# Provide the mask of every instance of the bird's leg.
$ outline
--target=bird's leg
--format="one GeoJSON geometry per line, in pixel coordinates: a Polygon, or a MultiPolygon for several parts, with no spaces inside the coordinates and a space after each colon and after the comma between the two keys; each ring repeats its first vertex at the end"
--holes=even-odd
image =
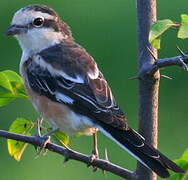
{"type": "Polygon", "coordinates": [[[99,157],[98,148],[97,135],[97,130],[94,134],[93,132],[93,147],[92,154],[91,157],[92,155],[91,160],[92,161],[99,157]]]}
{"type": "Polygon", "coordinates": [[[37,157],[41,155],[41,154],[45,154],[47,151],[46,152],[45,148],[48,142],[49,144],[50,142],[50,136],[54,133],[60,129],[58,128],[54,128],[50,131],[47,133],[43,135],[41,135],[41,127],[43,120],[42,116],[41,119],[40,117],[37,121],[37,131],[36,136],[40,137],[41,138],[43,142],[41,146],[42,147],[38,147],[36,148],[37,154],[36,158],[37,157]]]}
{"type": "Polygon", "coordinates": [[[37,124],[37,129],[36,136],[42,137],[40,136],[42,136],[41,133],[41,126],[43,122],[43,118],[41,116],[39,119],[38,117],[37,124]]]}
{"type": "MultiPolygon", "coordinates": [[[[98,147],[97,138],[97,130],[99,129],[95,129],[95,131],[93,133],[93,147],[92,154],[90,156],[90,163],[91,163],[96,159],[99,157],[98,147]]],[[[95,172],[97,169],[95,166],[93,170],[95,172]]],[[[87,165],[90,166],[90,164],[87,165]]]]}
{"type": "Polygon", "coordinates": [[[43,120],[43,119],[41,116],[39,119],[38,117],[37,123],[37,127],[36,136],[42,139],[43,141],[42,146],[41,147],[37,146],[36,149],[37,155],[36,153],[36,158],[40,156],[42,154],[44,154],[48,151],[44,151],[45,149],[45,147],[47,143],[48,140],[49,142],[49,137],[48,139],[43,137],[41,133],[42,126],[43,120]]]}
{"type": "MultiPolygon", "coordinates": [[[[93,147],[92,154],[90,156],[90,163],[91,163],[96,159],[99,157],[98,147],[97,136],[97,130],[99,129],[95,129],[95,131],[93,133],[93,147]]],[[[93,167],[93,171],[94,173],[97,169],[97,167],[93,167]]],[[[90,164],[89,165],[90,167],[90,164]]]]}

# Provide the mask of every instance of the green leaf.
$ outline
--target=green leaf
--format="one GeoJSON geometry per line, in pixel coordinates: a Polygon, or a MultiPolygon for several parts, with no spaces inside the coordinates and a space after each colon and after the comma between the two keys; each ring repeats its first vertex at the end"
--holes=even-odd
{"type": "Polygon", "coordinates": [[[22,78],[15,72],[10,70],[0,71],[0,85],[2,88],[0,90],[0,107],[4,106],[11,102],[17,98],[27,98],[27,97],[24,86],[22,78]]]}
{"type": "Polygon", "coordinates": [[[149,42],[151,43],[153,40],[157,38],[167,30],[171,27],[176,25],[174,22],[169,19],[163,19],[165,20],[160,20],[155,22],[151,27],[149,35],[149,42]]]}
{"type": "Polygon", "coordinates": [[[20,93],[25,94],[26,94],[25,91],[24,84],[23,86],[23,81],[21,77],[22,76],[20,76],[15,72],[10,70],[6,70],[1,72],[6,76],[10,83],[12,87],[11,93],[12,92],[14,94],[20,93]]]}
{"type": "Polygon", "coordinates": [[[13,101],[15,98],[0,98],[0,107],[2,107],[13,101]]]}
{"type": "Polygon", "coordinates": [[[171,177],[167,179],[169,180],[183,180],[183,175],[181,174],[175,174],[171,176],[169,176],[171,177]]]}
{"type": "Polygon", "coordinates": [[[3,71],[2,71],[6,76],[9,80],[9,81],[20,82],[18,83],[23,83],[23,81],[20,75],[19,76],[16,72],[9,70],[5,70],[3,71]]]}
{"type": "Polygon", "coordinates": [[[0,72],[0,86],[1,86],[6,89],[12,92],[13,91],[12,86],[7,76],[5,76],[7,75],[2,72],[0,72]]]}
{"type": "Polygon", "coordinates": [[[0,99],[3,98],[14,98],[12,99],[17,98],[27,98],[27,96],[21,93],[13,94],[10,92],[0,92],[0,99]]]}
{"type": "Polygon", "coordinates": [[[154,48],[159,49],[160,49],[160,45],[161,39],[159,38],[157,38],[153,40],[152,39],[151,43],[154,48]]]}
{"type": "Polygon", "coordinates": [[[11,84],[13,88],[13,93],[16,94],[22,94],[26,99],[27,96],[25,90],[24,84],[23,83],[15,82],[11,82],[11,84]]]}
{"type": "Polygon", "coordinates": [[[188,15],[186,14],[182,14],[181,17],[181,23],[178,33],[178,38],[179,38],[183,39],[188,38],[188,15]]]}
{"type": "Polygon", "coordinates": [[[15,94],[16,94],[17,91],[25,93],[23,92],[25,92],[22,78],[15,72],[10,70],[4,70],[6,71],[1,71],[0,74],[0,86],[1,86],[6,89],[10,91],[15,94]]]}
{"type": "Polygon", "coordinates": [[[67,136],[64,132],[60,131],[58,131],[54,133],[54,137],[62,144],[64,145],[68,145],[69,143],[69,136],[67,136]]]}
{"type": "Polygon", "coordinates": [[[185,150],[181,158],[183,160],[187,161],[188,163],[188,149],[186,150],[185,150]]]}
{"type": "MultiPolygon", "coordinates": [[[[9,129],[9,132],[12,132],[25,135],[31,135],[31,131],[34,126],[34,123],[31,121],[27,119],[23,118],[17,118],[11,125],[9,129]]],[[[24,151],[27,146],[27,143],[14,140],[10,139],[8,139],[7,142],[8,146],[8,150],[9,154],[15,158],[18,162],[20,160],[24,151]]]]}
{"type": "Polygon", "coordinates": [[[0,107],[6,106],[8,104],[17,98],[27,98],[27,96],[26,95],[21,93],[13,94],[10,92],[1,92],[0,90],[0,107]]]}

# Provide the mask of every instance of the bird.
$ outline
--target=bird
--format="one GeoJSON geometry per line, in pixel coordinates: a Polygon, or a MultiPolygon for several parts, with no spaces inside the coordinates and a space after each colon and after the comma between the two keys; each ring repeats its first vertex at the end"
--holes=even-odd
{"type": "Polygon", "coordinates": [[[113,141],[143,164],[144,166],[153,171],[160,177],[165,178],[170,176],[168,169],[178,173],[184,173],[184,170],[152,146],[147,143],[144,137],[137,132],[128,125],[126,116],[117,103],[107,82],[94,59],[82,46],[75,42],[70,28],[59,16],[53,9],[45,5],[36,4],[32,4],[18,10],[14,15],[10,27],[5,31],[6,35],[13,36],[17,39],[22,50],[22,54],[20,62],[20,73],[23,78],[25,87],[28,95],[34,107],[46,121],[48,121],[54,129],[58,129],[64,132],[68,135],[73,136],[78,133],[82,133],[86,135],[95,135],[98,130],[113,141]]]}

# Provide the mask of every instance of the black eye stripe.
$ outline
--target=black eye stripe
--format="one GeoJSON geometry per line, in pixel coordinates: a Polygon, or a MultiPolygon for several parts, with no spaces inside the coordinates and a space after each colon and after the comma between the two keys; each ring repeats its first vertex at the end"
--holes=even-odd
{"type": "Polygon", "coordinates": [[[29,29],[38,28],[44,28],[42,27],[50,28],[54,29],[55,32],[59,32],[60,30],[58,23],[54,20],[49,19],[45,19],[42,26],[37,27],[33,25],[33,21],[32,23],[29,23],[28,27],[29,29]]]}
{"type": "Polygon", "coordinates": [[[39,28],[51,28],[51,29],[55,31],[53,32],[61,32],[66,35],[69,36],[71,36],[72,35],[69,27],[66,23],[63,23],[60,19],[56,20],[50,19],[44,19],[44,21],[43,25],[42,25],[38,27],[34,26],[33,23],[30,23],[27,25],[28,29],[39,28]]]}
{"type": "Polygon", "coordinates": [[[44,27],[49,27],[53,29],[54,29],[54,31],[58,32],[60,30],[57,22],[53,20],[45,20],[43,26],[44,27]]]}

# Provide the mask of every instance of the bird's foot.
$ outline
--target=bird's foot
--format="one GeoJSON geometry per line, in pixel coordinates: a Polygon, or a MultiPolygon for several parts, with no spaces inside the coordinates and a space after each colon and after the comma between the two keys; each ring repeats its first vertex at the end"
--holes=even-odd
{"type": "Polygon", "coordinates": [[[98,148],[97,141],[97,133],[98,129],[96,127],[95,130],[93,133],[93,150],[89,158],[89,160],[88,167],[92,165],[93,167],[93,172],[97,171],[97,167],[93,166],[92,164],[95,160],[99,158],[98,148]]]}
{"type": "Polygon", "coordinates": [[[93,150],[89,158],[90,160],[89,159],[90,163],[91,163],[95,161],[95,160],[99,158],[99,156],[98,151],[93,150]]]}
{"type": "Polygon", "coordinates": [[[94,167],[92,164],[95,160],[99,158],[99,155],[98,150],[93,150],[90,156],[89,155],[89,160],[88,167],[92,165],[92,167],[93,167],[93,172],[96,172],[97,171],[97,167],[95,165],[94,167]]]}
{"type": "Polygon", "coordinates": [[[46,155],[47,152],[46,145],[51,142],[50,140],[50,136],[49,136],[43,135],[45,136],[40,136],[41,142],[42,140],[41,146],[36,147],[36,153],[37,151],[36,156],[35,158],[37,158],[42,155],[46,155]]]}
{"type": "Polygon", "coordinates": [[[41,135],[40,129],[38,126],[37,130],[38,128],[38,132],[36,136],[38,136],[41,140],[42,142],[40,147],[38,147],[40,146],[36,147],[36,153],[37,151],[36,158],[37,158],[41,155],[46,155],[47,152],[46,145],[51,142],[51,135],[60,129],[58,128],[54,129],[43,135],[41,135]]]}

